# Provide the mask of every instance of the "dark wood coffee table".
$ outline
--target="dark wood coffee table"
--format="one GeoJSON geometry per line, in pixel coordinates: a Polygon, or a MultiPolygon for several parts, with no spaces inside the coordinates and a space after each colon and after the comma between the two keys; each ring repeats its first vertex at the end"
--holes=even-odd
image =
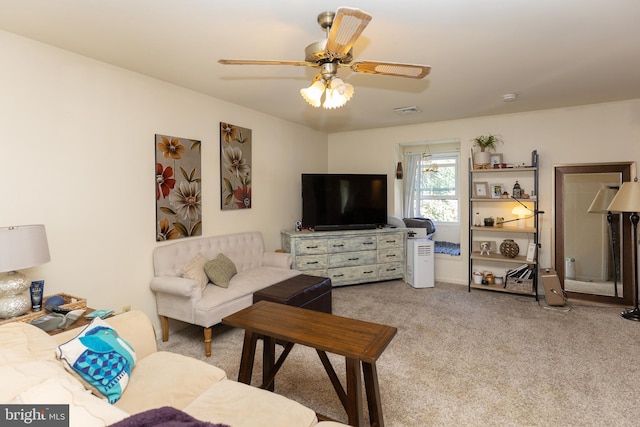
{"type": "MultiPolygon", "coordinates": [[[[261,301],[253,305],[224,318],[221,323],[245,329],[245,335],[238,378],[239,382],[250,384],[252,376],[257,341],[259,337],[263,338],[264,345],[263,360],[263,383],[260,388],[273,390],[275,376],[295,343],[315,348],[339,398],[347,413],[349,424],[353,426],[363,426],[362,377],[363,373],[371,426],[384,426],[377,373],[376,362],[397,332],[397,328],[393,327],[266,301],[261,301]],[[346,393],[328,357],[327,352],[344,356],[346,360],[346,393]],[[275,358],[275,340],[282,340],[288,343],[276,362],[275,358]]],[[[320,415],[320,419],[328,419],[320,415]]]]}

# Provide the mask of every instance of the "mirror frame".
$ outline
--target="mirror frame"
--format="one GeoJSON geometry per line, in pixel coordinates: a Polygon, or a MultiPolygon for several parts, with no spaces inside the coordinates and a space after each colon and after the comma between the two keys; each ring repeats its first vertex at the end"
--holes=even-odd
{"type": "MultiPolygon", "coordinates": [[[[603,173],[621,173],[621,183],[631,181],[635,173],[635,162],[617,162],[609,163],[571,164],[554,166],[554,209],[555,232],[554,240],[555,268],[563,288],[565,275],[564,230],[563,215],[564,209],[563,178],[568,174],[603,173]]],[[[620,233],[622,237],[621,262],[622,297],[609,296],[575,292],[566,292],[567,296],[571,298],[596,302],[625,305],[633,305],[634,297],[633,257],[632,250],[632,235],[630,217],[630,213],[622,213],[622,229],[620,233]]]]}

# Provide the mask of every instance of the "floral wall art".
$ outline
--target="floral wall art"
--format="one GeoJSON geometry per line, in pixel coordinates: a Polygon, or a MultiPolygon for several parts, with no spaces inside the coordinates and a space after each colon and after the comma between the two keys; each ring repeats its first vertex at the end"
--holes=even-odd
{"type": "Polygon", "coordinates": [[[220,122],[220,141],[221,163],[220,171],[221,181],[221,209],[225,210],[246,209],[251,208],[251,190],[252,186],[251,181],[251,161],[252,133],[251,129],[244,128],[231,124],[220,122]]]}
{"type": "Polygon", "coordinates": [[[155,134],[156,184],[156,241],[161,241],[201,235],[202,231],[201,186],[201,142],[195,140],[155,134]]]}

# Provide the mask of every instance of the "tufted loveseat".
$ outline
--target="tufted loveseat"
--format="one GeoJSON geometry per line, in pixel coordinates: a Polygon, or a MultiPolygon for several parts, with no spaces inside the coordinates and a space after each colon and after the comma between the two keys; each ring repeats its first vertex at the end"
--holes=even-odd
{"type": "Polygon", "coordinates": [[[259,231],[248,232],[199,238],[185,239],[155,248],[153,258],[155,276],[152,280],[150,286],[156,297],[157,311],[161,321],[163,341],[167,341],[169,334],[169,318],[204,327],[205,353],[207,357],[211,355],[212,326],[221,322],[222,318],[253,304],[253,293],[259,290],[294,276],[299,275],[299,271],[291,269],[291,255],[287,253],[273,252],[265,252],[263,237],[259,231]],[[237,273],[231,279],[227,289],[208,282],[204,288],[195,280],[183,276],[183,267],[198,255],[201,254],[210,261],[222,253],[234,263],[237,273]]]}

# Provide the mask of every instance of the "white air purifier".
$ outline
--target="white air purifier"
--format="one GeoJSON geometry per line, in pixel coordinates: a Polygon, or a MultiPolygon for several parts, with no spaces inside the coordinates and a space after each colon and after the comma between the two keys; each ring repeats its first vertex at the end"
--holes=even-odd
{"type": "Polygon", "coordinates": [[[414,288],[425,288],[434,287],[434,263],[435,243],[428,239],[419,238],[415,239],[407,239],[407,257],[406,282],[414,288]]]}

